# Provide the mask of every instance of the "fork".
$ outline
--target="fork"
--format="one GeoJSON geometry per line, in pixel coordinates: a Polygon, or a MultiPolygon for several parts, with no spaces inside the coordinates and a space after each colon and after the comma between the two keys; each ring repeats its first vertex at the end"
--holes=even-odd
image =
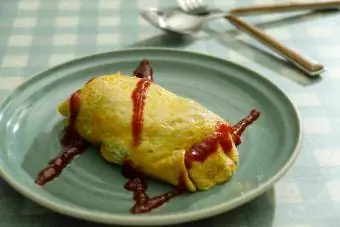
{"type": "MultiPolygon", "coordinates": [[[[331,1],[315,2],[307,2],[301,3],[295,2],[291,2],[276,4],[259,5],[247,7],[243,7],[235,8],[228,12],[235,15],[246,15],[266,13],[286,12],[290,11],[311,10],[326,10],[339,9],[340,5],[340,0],[329,0],[331,1]]],[[[179,7],[184,11],[188,13],[195,14],[202,14],[207,13],[212,11],[204,2],[203,0],[177,0],[179,7]]]]}

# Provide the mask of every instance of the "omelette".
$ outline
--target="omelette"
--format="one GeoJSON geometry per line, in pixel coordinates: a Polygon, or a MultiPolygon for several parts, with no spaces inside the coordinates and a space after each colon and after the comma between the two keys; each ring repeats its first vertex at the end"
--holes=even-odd
{"type": "MultiPolygon", "coordinates": [[[[240,138],[233,130],[232,126],[220,116],[204,107],[196,101],[177,95],[154,82],[151,78],[143,78],[136,76],[136,70],[133,75],[125,75],[119,72],[111,75],[102,75],[90,80],[78,91],[80,100],[75,126],[76,130],[83,139],[100,148],[100,154],[107,162],[121,166],[128,161],[133,167],[146,176],[174,185],[183,184],[188,191],[206,190],[229,180],[236,170],[239,161],[238,152],[236,147],[240,142],[240,138]]],[[[70,122],[70,97],[58,105],[58,112],[65,117],[65,125],[70,122]]]]}

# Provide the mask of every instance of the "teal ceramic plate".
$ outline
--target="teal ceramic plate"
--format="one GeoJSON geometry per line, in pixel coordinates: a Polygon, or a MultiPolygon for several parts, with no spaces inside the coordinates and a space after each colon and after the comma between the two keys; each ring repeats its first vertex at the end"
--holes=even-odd
{"type": "MultiPolygon", "coordinates": [[[[89,56],[54,67],[37,75],[20,86],[2,103],[0,111],[0,152],[1,175],[10,185],[24,195],[40,204],[53,210],[71,216],[98,222],[131,225],[152,225],[180,223],[212,216],[229,210],[247,202],[263,193],[285,174],[297,156],[300,137],[300,124],[296,109],[284,93],[269,81],[252,71],[227,61],[210,56],[176,50],[147,48],[149,49],[130,49],[89,56]],[[49,160],[57,155],[60,149],[59,138],[62,130],[61,117],[56,111],[57,104],[95,75],[108,74],[121,71],[127,74],[132,72],[142,58],[151,59],[156,82],[177,94],[195,99],[206,107],[219,114],[230,122],[235,123],[255,108],[261,112],[261,118],[247,130],[239,147],[240,157],[240,166],[234,177],[227,183],[206,191],[183,195],[172,200],[162,207],[147,214],[132,215],[128,212],[133,203],[131,193],[123,189],[125,180],[121,175],[119,168],[105,164],[96,149],[89,150],[72,162],[59,178],[43,187],[37,187],[34,182],[37,172],[45,166],[49,160]]],[[[157,182],[150,182],[149,191],[151,195],[159,194],[170,189],[170,186],[157,182]]]]}

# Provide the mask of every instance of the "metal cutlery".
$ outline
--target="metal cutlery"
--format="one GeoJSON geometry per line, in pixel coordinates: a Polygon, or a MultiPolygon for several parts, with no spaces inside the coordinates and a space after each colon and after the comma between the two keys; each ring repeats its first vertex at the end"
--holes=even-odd
{"type": "MultiPolygon", "coordinates": [[[[227,13],[235,15],[248,15],[268,13],[288,12],[306,10],[330,10],[339,9],[340,5],[340,0],[330,0],[332,1],[309,2],[292,2],[271,4],[250,6],[248,7],[240,7],[232,9],[227,13]]],[[[210,9],[207,4],[205,4],[203,0],[177,0],[179,7],[184,11],[191,14],[200,14],[210,12],[215,10],[210,9]]]]}
{"type": "Polygon", "coordinates": [[[225,13],[215,13],[204,16],[191,15],[183,12],[174,10],[168,11],[164,11],[154,8],[146,9],[140,10],[141,16],[155,26],[161,29],[179,34],[192,35],[197,33],[202,30],[203,27],[206,22],[218,18],[225,17],[236,27],[245,32],[272,49],[287,60],[309,75],[314,76],[318,75],[324,71],[324,66],[317,62],[303,56],[296,51],[284,46],[276,40],[255,27],[236,17],[225,13]]]}
{"type": "Polygon", "coordinates": [[[226,17],[232,24],[251,36],[277,53],[296,66],[307,74],[311,76],[316,76],[325,71],[324,66],[316,61],[306,57],[294,50],[285,46],[278,41],[261,30],[247,23],[243,20],[231,14],[226,16],[226,17]]]}

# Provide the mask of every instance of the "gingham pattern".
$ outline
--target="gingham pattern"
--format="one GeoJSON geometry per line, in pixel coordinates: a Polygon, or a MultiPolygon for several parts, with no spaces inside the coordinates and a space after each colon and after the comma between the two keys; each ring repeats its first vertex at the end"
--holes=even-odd
{"type": "MultiPolygon", "coordinates": [[[[275,58],[268,54],[272,52],[247,36],[234,31],[230,25],[222,19],[212,22],[209,26],[213,33],[212,39],[193,41],[189,40],[179,44],[167,38],[159,30],[151,26],[138,16],[138,8],[152,6],[158,7],[174,6],[176,1],[144,0],[97,0],[21,0],[0,0],[0,100],[25,79],[44,69],[56,64],[85,55],[124,47],[139,46],[163,46],[205,52],[242,64],[246,62],[247,66],[262,73],[285,91],[298,107],[301,114],[304,132],[302,151],[292,169],[274,188],[259,198],[240,208],[222,215],[182,226],[232,226],[319,227],[340,227],[340,105],[339,100],[340,90],[340,28],[340,13],[300,13],[278,14],[245,18],[251,22],[257,24],[266,31],[284,43],[325,64],[327,69],[320,80],[312,80],[306,77],[279,58],[275,58]]],[[[24,198],[8,186],[4,181],[0,180],[0,227],[19,226],[100,226],[56,214],[24,198]]],[[[212,6],[228,9],[233,6],[275,2],[275,0],[246,0],[242,1],[230,0],[209,0],[212,6]]]]}

